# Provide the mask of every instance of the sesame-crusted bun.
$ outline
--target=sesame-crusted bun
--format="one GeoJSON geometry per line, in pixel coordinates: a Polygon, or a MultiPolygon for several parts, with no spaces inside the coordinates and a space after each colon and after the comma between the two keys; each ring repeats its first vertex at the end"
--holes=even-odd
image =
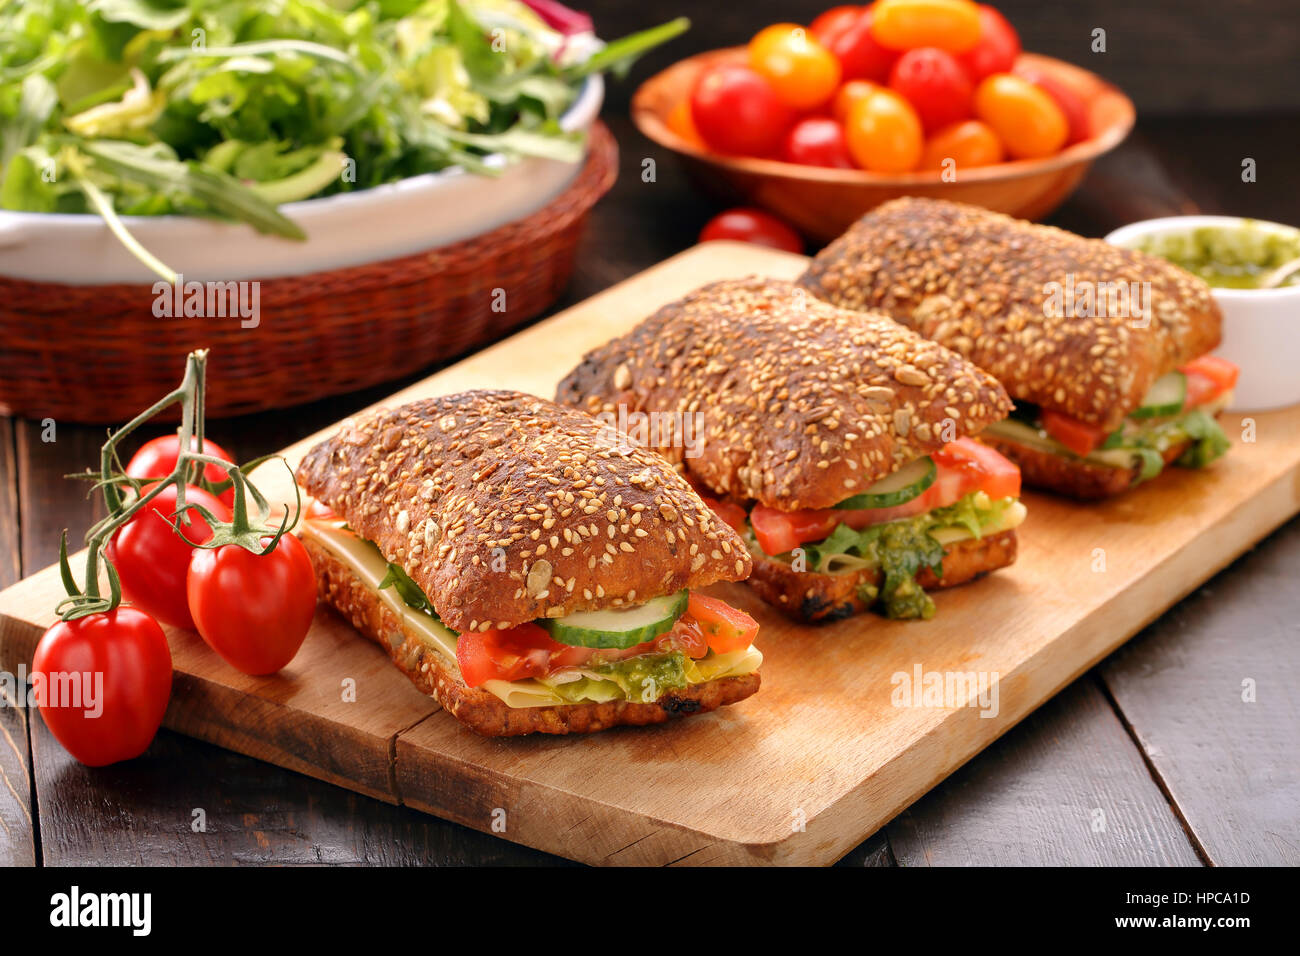
{"type": "Polygon", "coordinates": [[[651,434],[653,446],[714,494],[786,510],[830,507],[865,489],[902,466],[1007,415],[1011,402],[996,380],[960,356],[884,317],[840,309],[819,301],[787,281],[751,277],[711,283],[666,306],[625,335],[587,354],[558,387],[557,400],[599,414],[670,412],[699,423],[694,451],[678,434],[651,434]]]}
{"type": "Polygon", "coordinates": [[[311,449],[298,468],[297,479],[307,492],[337,513],[357,534],[375,543],[388,561],[399,564],[424,591],[443,621],[457,632],[506,628],[542,617],[560,617],[578,611],[638,604],[679,590],[748,577],[752,559],[737,534],[717,518],[681,476],[653,452],[627,443],[589,416],[530,395],[508,391],[472,391],[377,411],[346,424],[337,435],[311,449]]]}
{"type": "Polygon", "coordinates": [[[962,204],[919,198],[901,198],[876,207],[819,254],[798,282],[819,298],[846,308],[880,311],[960,353],[996,376],[1013,396],[1109,429],[1116,428],[1140,403],[1156,379],[1219,345],[1222,315],[1206,283],[1160,258],[962,204]],[[1150,283],[1149,303],[1142,303],[1142,283],[1150,283]],[[1133,290],[1146,311],[1135,315],[1133,290]]]}

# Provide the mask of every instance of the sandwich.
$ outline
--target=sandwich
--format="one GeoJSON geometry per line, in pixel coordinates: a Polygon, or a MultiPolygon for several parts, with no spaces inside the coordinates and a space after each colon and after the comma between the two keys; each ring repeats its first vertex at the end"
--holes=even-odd
{"type": "Polygon", "coordinates": [[[315,501],[301,533],[316,570],[321,598],[383,648],[414,684],[470,729],[487,736],[589,732],[627,724],[654,724],[735,703],[758,691],[761,654],[752,646],[757,624],[750,616],[695,589],[748,576],[752,562],[740,536],[717,518],[673,468],[647,450],[610,440],[606,428],[580,412],[511,391],[472,391],[368,413],[310,451],[297,469],[297,481],[315,501]]]}
{"type": "Polygon", "coordinates": [[[743,535],[755,562],[750,584],[762,598],[798,621],[837,620],[875,607],[894,618],[929,618],[936,608],[926,590],[956,585],[1013,562],[1016,551],[1015,529],[1024,519],[1017,468],[994,450],[968,438],[1008,413],[1011,402],[997,381],[960,356],[882,316],[839,309],[809,296],[791,282],[753,277],[712,283],[664,307],[623,336],[594,350],[561,382],[556,398],[611,423],[657,415],[659,427],[636,429],[698,487],[712,507],[743,535]]]}
{"type": "Polygon", "coordinates": [[[1158,475],[1169,464],[1203,468],[1230,447],[1214,417],[1230,403],[1239,370],[1230,362],[1207,354],[1220,343],[1221,314],[1208,286],[1200,279],[1159,258],[970,206],[937,200],[906,198],[885,203],[867,214],[817,256],[798,282],[815,296],[845,308],[878,311],[956,351],[994,375],[1010,393],[1016,409],[1005,421],[991,424],[981,438],[1020,464],[1026,483],[1081,498],[1110,497],[1158,475]]]}

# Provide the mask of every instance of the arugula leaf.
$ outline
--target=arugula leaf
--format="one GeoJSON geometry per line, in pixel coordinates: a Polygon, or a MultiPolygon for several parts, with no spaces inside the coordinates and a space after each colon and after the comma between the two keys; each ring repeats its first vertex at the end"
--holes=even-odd
{"type": "Polygon", "coordinates": [[[690,26],[689,18],[680,17],[668,22],[609,43],[585,61],[566,69],[565,75],[571,79],[578,79],[593,73],[609,71],[619,78],[625,77],[636,60],[647,51],[685,32],[690,26]]]}

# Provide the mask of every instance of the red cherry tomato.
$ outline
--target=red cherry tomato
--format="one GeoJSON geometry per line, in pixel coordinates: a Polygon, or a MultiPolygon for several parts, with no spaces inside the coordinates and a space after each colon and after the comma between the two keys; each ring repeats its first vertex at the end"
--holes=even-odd
{"type": "Polygon", "coordinates": [[[926,131],[932,131],[970,117],[973,87],[966,73],[953,55],[935,47],[924,47],[904,52],[890,73],[889,86],[908,100],[915,109],[926,131]]]}
{"type": "Polygon", "coordinates": [[[58,741],[75,759],[89,766],[103,766],[141,755],[157,733],[169,701],[172,682],[172,660],[166,638],[155,620],[135,608],[121,606],[110,612],[93,614],[67,622],[58,622],[45,632],[37,646],[32,665],[33,686],[42,717],[58,741]]]}
{"type": "Polygon", "coordinates": [[[824,117],[811,117],[801,121],[791,128],[783,143],[780,156],[783,160],[790,163],[835,168],[853,168],[854,164],[848,151],[843,127],[833,119],[824,117]]]}
{"type": "Polygon", "coordinates": [[[857,23],[865,8],[861,6],[851,5],[843,5],[828,9],[814,19],[808,29],[810,34],[816,38],[822,45],[828,47],[832,41],[857,23]]]}
{"type": "Polygon", "coordinates": [[[187,583],[188,599],[196,627],[205,642],[233,667],[249,675],[265,675],[280,670],[292,660],[303,643],[314,615],[317,591],[314,571],[304,545],[292,534],[284,534],[270,552],[261,556],[234,544],[212,549],[196,549],[191,560],[187,583]]]}
{"type": "Polygon", "coordinates": [[[775,24],[760,31],[750,42],[748,49],[750,67],[766,79],[782,102],[795,109],[804,110],[820,106],[832,96],[839,84],[841,69],[838,60],[803,27],[793,24],[775,24]]]}
{"type": "Polygon", "coordinates": [[[900,53],[882,46],[875,38],[872,31],[874,20],[874,4],[863,10],[855,22],[848,25],[823,41],[840,62],[842,80],[862,79],[880,83],[885,81],[900,53]]]}
{"type": "Polygon", "coordinates": [[[1047,93],[1060,109],[1066,119],[1069,131],[1066,146],[1088,139],[1091,134],[1087,106],[1082,96],[1064,82],[1030,66],[1021,65],[1015,68],[1014,75],[1020,76],[1047,93]]]}
{"type": "MultiPolygon", "coordinates": [[[[147,442],[132,456],[125,469],[126,475],[139,479],[168,477],[174,471],[179,454],[180,443],[178,435],[173,434],[156,438],[147,442]]],[[[219,445],[205,437],[203,441],[203,453],[234,463],[234,458],[219,445]]],[[[204,477],[210,482],[221,482],[228,479],[228,474],[224,469],[215,465],[207,465],[204,469],[204,477]]],[[[218,496],[228,505],[233,505],[234,491],[233,486],[218,496]]]]}
{"type": "MultiPolygon", "coordinates": [[[[206,521],[196,511],[187,511],[183,519],[184,540],[176,533],[172,518],[176,511],[176,487],[167,486],[112,537],[105,551],[118,572],[124,597],[161,622],[180,628],[194,629],[194,622],[186,599],[186,579],[194,544],[203,544],[212,537],[212,531],[206,521]]],[[[186,502],[206,507],[219,521],[230,521],[231,513],[227,506],[209,493],[195,486],[186,486],[186,502]]]]}
{"type": "Polygon", "coordinates": [[[775,153],[785,132],[794,120],[794,113],[778,97],[771,84],[750,68],[737,65],[720,65],[705,71],[697,81],[691,97],[691,116],[701,137],[709,147],[720,152],[734,155],[767,156],[775,153]]]}
{"type": "Polygon", "coordinates": [[[756,244],[798,253],[803,251],[803,241],[796,231],[775,217],[758,209],[739,207],[724,212],[710,220],[700,233],[699,242],[717,240],[732,240],[756,244]]]}
{"type": "Polygon", "coordinates": [[[981,4],[978,9],[980,24],[980,37],[974,47],[957,56],[973,82],[977,83],[991,74],[1011,71],[1021,52],[1021,42],[1015,29],[995,8],[981,4]]]}

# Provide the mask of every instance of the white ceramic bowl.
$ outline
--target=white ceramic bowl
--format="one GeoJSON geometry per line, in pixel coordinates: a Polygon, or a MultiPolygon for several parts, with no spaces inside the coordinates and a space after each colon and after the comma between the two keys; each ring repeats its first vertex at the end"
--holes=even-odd
{"type": "MultiPolygon", "coordinates": [[[[1223,312],[1223,341],[1215,353],[1239,365],[1242,373],[1234,393],[1233,409],[1260,411],[1300,404],[1300,285],[1276,289],[1242,289],[1212,288],[1213,293],[1223,312]]],[[[1178,216],[1141,221],[1122,227],[1106,236],[1106,241],[1129,248],[1150,237],[1188,232],[1203,227],[1239,227],[1245,224],[1262,231],[1300,237],[1300,230],[1283,224],[1226,216],[1178,216]]]]}
{"type": "MultiPolygon", "coordinates": [[[[261,234],[247,225],[180,216],[123,217],[130,231],[142,244],[188,280],[232,280],[301,275],[409,255],[475,236],[538,210],[568,186],[583,164],[531,158],[507,164],[498,156],[488,160],[505,167],[498,177],[476,175],[457,168],[421,175],[371,189],[282,205],[281,211],[305,229],[306,242],[261,234]]],[[[96,215],[24,213],[0,211],[0,276],[64,284],[150,283],[158,277],[131,256],[96,215]]],[[[565,130],[588,130],[599,113],[605,91],[601,75],[589,76],[560,123],[565,130]]]]}

